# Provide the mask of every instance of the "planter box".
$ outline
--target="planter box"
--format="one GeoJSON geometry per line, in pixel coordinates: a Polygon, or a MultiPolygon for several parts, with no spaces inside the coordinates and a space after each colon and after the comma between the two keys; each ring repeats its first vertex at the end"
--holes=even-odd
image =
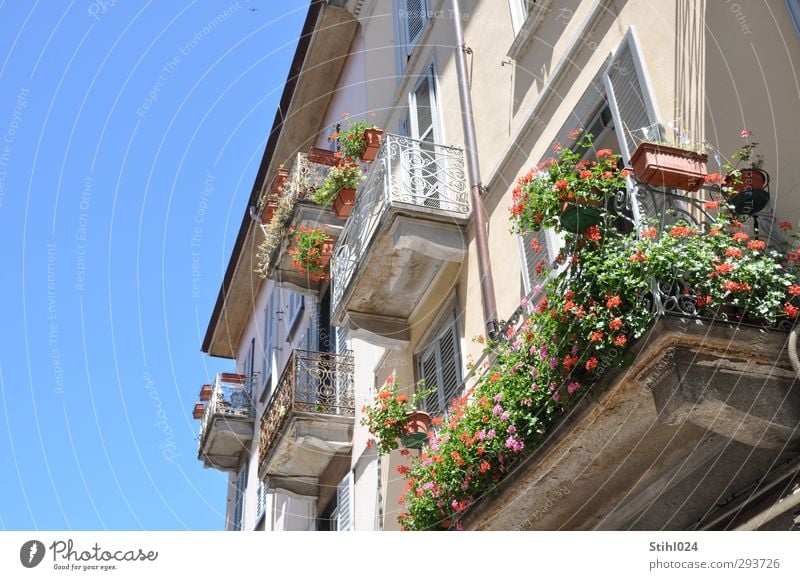
{"type": "Polygon", "coordinates": [[[372,128],[366,130],[365,134],[366,144],[364,151],[362,152],[360,156],[363,161],[372,161],[376,158],[381,145],[382,139],[385,132],[381,130],[372,128]]]}
{"type": "Polygon", "coordinates": [[[339,164],[340,158],[333,152],[328,150],[315,147],[311,147],[307,158],[309,162],[321,164],[329,166],[335,166],[339,164]]]}
{"type": "Polygon", "coordinates": [[[356,190],[352,188],[341,189],[337,197],[334,201],[333,208],[336,215],[341,218],[347,218],[351,214],[356,198],[356,190]]]}
{"type": "Polygon", "coordinates": [[[263,225],[269,224],[278,206],[278,199],[271,199],[267,201],[262,211],[262,216],[261,221],[263,225]]]}
{"type": "Polygon", "coordinates": [[[634,174],[639,181],[655,186],[679,189],[687,191],[696,191],[703,185],[707,170],[706,166],[708,155],[665,145],[645,142],[640,144],[630,159],[634,174]]]}
{"type": "Polygon", "coordinates": [[[193,418],[196,420],[202,419],[204,415],[205,409],[204,405],[201,403],[196,403],[193,410],[193,418]]]}
{"type": "Polygon", "coordinates": [[[213,392],[212,385],[208,384],[204,384],[201,389],[200,394],[200,401],[206,401],[210,400],[213,392]]]}

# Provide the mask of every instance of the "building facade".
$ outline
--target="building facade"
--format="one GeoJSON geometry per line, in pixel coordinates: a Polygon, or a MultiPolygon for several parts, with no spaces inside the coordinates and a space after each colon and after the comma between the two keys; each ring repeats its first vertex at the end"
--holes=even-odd
{"type": "MultiPolygon", "coordinates": [[[[460,19],[466,46],[466,68],[459,72],[455,13],[451,0],[313,0],[203,345],[206,354],[235,360],[236,372],[219,375],[196,412],[201,421],[199,457],[207,466],[229,472],[227,530],[397,530],[405,479],[395,470],[408,460],[398,451],[379,456],[362,421],[362,407],[391,376],[410,390],[421,381],[433,389],[423,401],[431,415],[446,416],[449,403],[478,379],[484,348],[472,338],[511,327],[523,299],[537,294],[545,280],[536,265],[555,261],[564,242],[551,231],[522,235],[510,232],[509,212],[516,180],[544,159],[578,127],[593,135],[597,149],[609,147],[628,163],[639,141],[670,131],[724,151],[737,151],[744,127],[758,137],[770,177],[770,204],[760,212],[761,231],[771,234],[776,217],[796,222],[800,214],[796,152],[800,143],[799,92],[792,60],[800,54],[797,1],[768,0],[758,7],[719,0],[671,0],[658,5],[637,0],[460,0],[460,19]],[[377,159],[368,163],[348,218],[310,199],[330,169],[322,150],[334,151],[345,113],[385,129],[377,159]],[[293,263],[293,233],[300,227],[321,228],[335,241],[328,275],[321,278],[299,273],[293,263]],[[483,215],[492,283],[487,289],[475,213],[483,215]],[[476,169],[483,179],[478,205],[471,190],[476,169]],[[477,138],[471,152],[464,116],[470,117],[477,138]],[[460,88],[470,92],[471,110],[465,108],[460,88]],[[274,206],[268,220],[263,207],[271,195],[274,206]],[[496,306],[487,315],[488,291],[496,306]]],[[[469,529],[694,529],[743,526],[785,497],[797,477],[799,399],[786,349],[786,333],[694,324],[683,318],[664,318],[652,328],[631,369],[605,376],[602,396],[578,404],[539,449],[464,515],[459,525],[469,529]],[[724,390],[732,377],[721,372],[711,390],[691,399],[687,376],[701,376],[697,353],[757,393],[756,399],[724,390]],[[684,392],[688,407],[711,400],[713,417],[702,420],[674,402],[674,392],[684,392]],[[756,401],[782,408],[781,414],[761,412],[756,401]],[[736,368],[736,356],[751,365],[736,368]],[[663,380],[675,368],[675,381],[663,380]]],[[[787,530],[795,510],[784,509],[752,526],[787,530]]],[[[636,211],[654,215],[665,210],[642,189],[636,211]]]]}

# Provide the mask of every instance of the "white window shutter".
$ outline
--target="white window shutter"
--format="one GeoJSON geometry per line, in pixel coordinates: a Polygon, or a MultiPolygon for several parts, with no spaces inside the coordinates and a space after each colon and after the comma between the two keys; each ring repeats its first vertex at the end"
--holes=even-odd
{"type": "Polygon", "coordinates": [[[353,484],[353,476],[352,472],[348,472],[344,479],[337,485],[337,531],[352,531],[354,527],[353,484]]]}
{"type": "Polygon", "coordinates": [[[631,132],[648,127],[653,127],[649,139],[662,139],[657,107],[636,36],[635,29],[631,27],[610,62],[603,76],[606,92],[616,131],[618,135],[624,162],[628,162],[638,143],[645,136],[641,133],[636,133],[637,140],[631,132]]]}
{"type": "Polygon", "coordinates": [[[405,38],[406,54],[410,56],[414,46],[419,39],[424,29],[427,18],[427,4],[426,0],[405,0],[405,11],[403,20],[405,27],[405,38]]]}
{"type": "Polygon", "coordinates": [[[547,237],[543,229],[538,232],[531,232],[518,236],[521,257],[523,284],[526,295],[529,295],[537,284],[542,284],[547,280],[545,276],[536,274],[536,270],[539,263],[543,262],[545,266],[549,266],[551,261],[549,255],[547,237]],[[540,251],[536,251],[532,246],[534,239],[541,247],[540,251]]]}

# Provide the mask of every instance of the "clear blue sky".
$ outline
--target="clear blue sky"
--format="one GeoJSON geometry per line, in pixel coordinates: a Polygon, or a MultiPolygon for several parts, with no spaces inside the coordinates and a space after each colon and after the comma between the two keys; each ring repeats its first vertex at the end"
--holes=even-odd
{"type": "Polygon", "coordinates": [[[0,529],[160,529],[222,529],[227,476],[204,468],[196,458],[198,424],[190,415],[200,387],[218,371],[232,369],[232,362],[207,358],[199,349],[241,220],[306,13],[308,0],[117,1],[91,2],[0,0],[0,245],[2,249],[0,391],[0,529]]]}

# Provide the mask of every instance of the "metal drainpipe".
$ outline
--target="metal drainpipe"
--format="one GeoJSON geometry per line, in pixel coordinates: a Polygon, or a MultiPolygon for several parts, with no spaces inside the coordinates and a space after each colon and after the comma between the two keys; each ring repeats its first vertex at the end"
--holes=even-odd
{"type": "Polygon", "coordinates": [[[483,210],[482,195],[483,184],[481,183],[471,96],[468,82],[466,56],[467,50],[463,37],[462,18],[458,0],[451,0],[451,15],[453,19],[456,38],[456,62],[459,87],[462,121],[466,146],[466,157],[475,227],[483,310],[486,332],[489,337],[495,337],[499,331],[494,287],[488,245],[488,237],[485,213],[483,210]]]}

